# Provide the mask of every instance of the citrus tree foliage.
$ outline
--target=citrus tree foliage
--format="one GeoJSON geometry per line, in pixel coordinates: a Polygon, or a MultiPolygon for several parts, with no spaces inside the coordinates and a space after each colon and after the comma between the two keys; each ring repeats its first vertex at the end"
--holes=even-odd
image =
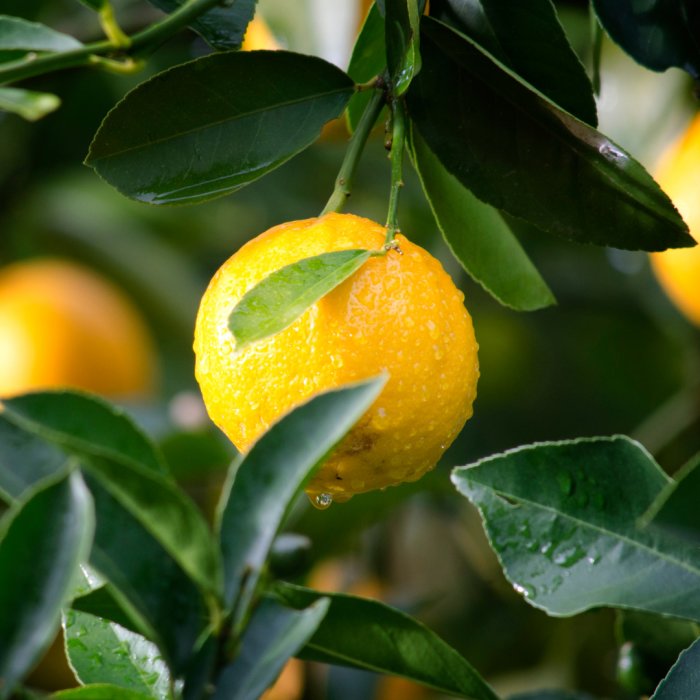
{"type": "MultiPolygon", "coordinates": [[[[403,167],[414,167],[438,226],[459,264],[499,302],[520,311],[554,304],[554,296],[518,239],[515,221],[578,243],[650,252],[694,244],[686,226],[669,199],[636,159],[598,130],[592,82],[569,44],[551,0],[433,0],[384,0],[371,6],[346,71],[316,57],[285,51],[237,52],[256,3],[245,0],[152,0],[163,15],[130,35],[121,30],[108,0],[81,0],[102,26],[105,38],[89,44],[39,23],[0,14],[0,108],[33,121],[60,107],[58,96],[28,87],[27,80],[72,67],[134,73],[148,63],[149,55],[174,34],[192,27],[211,48],[205,55],[151,76],[122,97],[94,134],[84,162],[127,198],[155,205],[193,204],[233,193],[283,164],[314,142],[327,122],[346,113],[352,136],[325,211],[341,210],[370,131],[387,114],[391,162],[387,228],[398,230],[397,205],[403,167]]],[[[63,624],[68,657],[83,688],[57,694],[64,698],[256,698],[273,682],[289,657],[301,658],[404,676],[451,696],[491,700],[498,696],[467,660],[418,621],[387,605],[349,596],[324,594],[280,580],[274,573],[275,542],[297,497],[315,470],[376,398],[384,380],[378,378],[317,396],[278,423],[230,467],[213,530],[169,472],[158,452],[131,419],[99,399],[71,392],[29,394],[4,401],[0,415],[0,494],[7,507],[0,524],[0,699],[12,696],[63,624]]],[[[531,445],[453,471],[453,485],[477,507],[506,577],[530,604],[553,616],[569,616],[600,605],[700,623],[699,471],[691,465],[679,481],[670,480],[642,447],[625,436],[531,445]]],[[[636,61],[656,71],[676,66],[698,76],[698,12],[693,2],[593,1],[598,22],[636,61]]],[[[245,344],[279,331],[378,252],[357,250],[301,261],[262,281],[231,315],[231,329],[245,344]]],[[[683,628],[682,654],[652,697],[688,698],[697,690],[695,627],[683,628]]],[[[562,692],[518,697],[574,697],[562,692]]],[[[624,627],[631,636],[644,626],[638,622],[624,627]]]]}

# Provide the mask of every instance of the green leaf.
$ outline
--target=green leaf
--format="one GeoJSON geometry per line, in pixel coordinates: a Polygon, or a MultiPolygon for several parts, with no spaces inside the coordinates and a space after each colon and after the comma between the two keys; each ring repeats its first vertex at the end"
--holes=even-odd
{"type": "Polygon", "coordinates": [[[700,553],[697,548],[656,528],[638,529],[638,521],[670,481],[645,450],[627,437],[613,437],[538,444],[499,454],[453,472],[452,479],[458,490],[476,505],[484,521],[486,532],[509,581],[531,604],[556,616],[572,615],[597,606],[611,606],[649,611],[699,621],[700,617],[700,553]]]}
{"type": "Polygon", "coordinates": [[[82,4],[91,9],[95,11],[99,11],[105,7],[109,2],[109,0],[79,0],[82,4]]]}
{"type": "Polygon", "coordinates": [[[90,563],[113,587],[111,592],[140,633],[159,647],[174,674],[179,675],[187,665],[196,642],[208,623],[207,606],[195,584],[170,554],[136,518],[93,477],[88,476],[87,481],[95,501],[95,508],[98,515],[90,563]]]}
{"type": "Polygon", "coordinates": [[[415,75],[421,70],[421,60],[419,43],[420,39],[420,12],[418,0],[385,0],[385,30],[386,52],[390,78],[393,86],[393,94],[398,97],[405,93],[415,75]]]}
{"type": "Polygon", "coordinates": [[[142,637],[118,625],[86,613],[69,610],[64,615],[64,631],[66,650],[71,667],[82,684],[100,683],[111,684],[141,693],[151,698],[168,698],[170,679],[168,670],[154,645],[142,637]]]}
{"type": "Polygon", "coordinates": [[[552,0],[522,0],[514,4],[511,0],[439,0],[431,4],[431,15],[446,22],[468,36],[477,44],[565,110],[593,127],[597,124],[596,107],[591,84],[583,66],[572,48],[560,23],[552,0]]]}
{"type": "MultiPolygon", "coordinates": [[[[366,83],[383,72],[386,68],[385,23],[375,2],[370,8],[355,43],[348,68],[348,74],[356,84],[366,83]]],[[[354,131],[372,96],[372,90],[363,90],[353,95],[348,104],[346,113],[349,130],[354,131]]]]}
{"type": "Polygon", "coordinates": [[[29,121],[36,121],[57,109],[61,103],[60,98],[53,94],[8,87],[0,87],[0,110],[14,113],[29,121]]]}
{"type": "Polygon", "coordinates": [[[230,314],[229,327],[236,341],[237,352],[256,341],[273,335],[288,327],[312,305],[358,270],[370,258],[371,250],[340,250],[302,259],[273,272],[245,294],[230,314]]]}
{"type": "Polygon", "coordinates": [[[0,15],[0,51],[49,52],[63,52],[81,48],[82,44],[71,36],[58,32],[42,24],[12,16],[0,15]]]}
{"type": "Polygon", "coordinates": [[[80,563],[88,556],[93,529],[93,511],[90,496],[80,476],[75,473],[32,493],[26,501],[7,513],[0,523],[0,611],[0,677],[4,681],[0,687],[0,698],[9,698],[14,687],[34,665],[51,643],[59,627],[61,606],[65,603],[80,563]]]}
{"type": "Polygon", "coordinates": [[[108,458],[126,464],[142,466],[165,475],[168,471],[161,456],[149,439],[122,410],[95,396],[72,391],[48,391],[27,394],[3,401],[2,416],[25,431],[75,454],[108,458]]]}
{"type": "MultiPolygon", "coordinates": [[[[253,17],[257,0],[236,0],[225,7],[215,7],[197,18],[192,24],[192,28],[196,31],[214,48],[220,50],[236,49],[240,47],[248,24],[253,17]]],[[[164,11],[169,13],[183,5],[186,0],[148,0],[154,5],[164,11]]]]}
{"type": "Polygon", "coordinates": [[[639,63],[652,70],[663,71],[671,67],[681,67],[697,79],[700,75],[700,14],[696,3],[686,0],[657,0],[651,3],[637,0],[593,0],[593,5],[599,20],[613,40],[618,44],[639,63]]]}
{"type": "Polygon", "coordinates": [[[406,614],[376,601],[348,595],[323,593],[286,583],[278,583],[273,592],[285,603],[294,607],[306,607],[322,597],[330,598],[330,607],[319,627],[299,656],[304,659],[364,669],[381,673],[401,676],[419,682],[447,695],[480,700],[497,700],[496,694],[463,657],[424,625],[406,614]]]}
{"type": "Polygon", "coordinates": [[[257,51],[211,55],[175,67],[157,75],[136,87],[108,114],[94,138],[86,161],[108,182],[128,197],[154,204],[192,203],[231,193],[278,167],[312,143],[326,122],[340,115],[353,92],[353,82],[338,68],[318,58],[282,51],[257,51]]]}
{"type": "Polygon", "coordinates": [[[152,700],[151,696],[117,686],[105,684],[97,684],[56,692],[50,696],[51,700],[152,700]]]}
{"type": "Polygon", "coordinates": [[[650,700],[684,700],[694,697],[700,685],[700,639],[682,653],[667,675],[657,688],[650,700]]]}
{"type": "Polygon", "coordinates": [[[295,500],[313,473],[374,401],[386,381],[384,376],[316,396],[284,417],[267,431],[254,445],[247,455],[239,457],[233,464],[219,504],[218,517],[224,566],[224,603],[230,607],[236,599],[239,616],[246,610],[273,543],[295,500]]]}
{"type": "Polygon", "coordinates": [[[213,700],[257,700],[276,679],[287,661],[305,645],[317,629],[328,609],[328,598],[320,598],[304,610],[295,610],[282,606],[276,600],[265,597],[255,611],[243,636],[240,652],[234,662],[224,669],[219,678],[213,700]]]}
{"type": "Polygon", "coordinates": [[[507,700],[594,700],[593,696],[586,693],[581,693],[573,691],[557,690],[541,690],[522,693],[509,696],[507,700]]]}
{"type": "Polygon", "coordinates": [[[421,136],[446,169],[483,201],[548,231],[578,241],[622,248],[652,250],[690,245],[694,242],[674,206],[643,167],[604,136],[554,106],[467,39],[433,19],[425,18],[421,48],[424,65],[407,94],[409,111],[421,136]]]}
{"type": "Polygon", "coordinates": [[[70,606],[74,610],[102,618],[104,620],[116,623],[123,628],[139,634],[139,623],[131,619],[128,612],[119,604],[119,596],[115,593],[111,584],[105,584],[73,599],[70,606]]]}
{"type": "Polygon", "coordinates": [[[443,166],[418,133],[413,130],[411,139],[414,164],[438,225],[451,251],[469,274],[502,304],[518,310],[533,310],[556,303],[552,293],[498,211],[480,201],[453,176],[443,166]]]}

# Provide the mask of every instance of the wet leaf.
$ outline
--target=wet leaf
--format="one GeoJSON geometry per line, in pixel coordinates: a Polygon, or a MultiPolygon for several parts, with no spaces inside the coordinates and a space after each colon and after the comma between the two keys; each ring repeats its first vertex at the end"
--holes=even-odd
{"type": "Polygon", "coordinates": [[[47,52],[63,52],[81,48],[82,44],[71,36],[56,31],[45,25],[12,16],[0,15],[0,51],[47,52]]]}
{"type": "Polygon", "coordinates": [[[693,697],[700,686],[700,640],[697,640],[679,656],[677,661],[664,679],[659,685],[650,700],[682,700],[693,697]]]}
{"type": "Polygon", "coordinates": [[[229,327],[236,341],[237,352],[256,341],[273,335],[288,327],[311,306],[354,273],[369,259],[371,252],[366,250],[341,250],[303,259],[275,271],[247,292],[232,311],[229,320],[229,327]]]}
{"type": "Polygon", "coordinates": [[[376,601],[342,594],[328,594],[285,583],[278,583],[274,589],[274,594],[287,604],[296,607],[305,607],[324,597],[330,600],[329,611],[299,656],[304,659],[374,671],[381,673],[401,676],[416,681],[448,695],[479,700],[497,700],[496,694],[463,657],[424,625],[404,613],[376,601]]]}
{"type": "Polygon", "coordinates": [[[29,121],[36,121],[57,109],[61,103],[60,98],[53,94],[8,87],[0,87],[0,110],[14,113],[29,121]]]}
{"type": "Polygon", "coordinates": [[[694,244],[672,203],[641,165],[601,134],[556,107],[467,39],[436,20],[424,17],[422,44],[423,68],[413,82],[407,96],[410,115],[423,139],[448,171],[480,199],[543,230],[574,240],[626,249],[654,250],[694,244]]]}
{"type": "Polygon", "coordinates": [[[117,686],[105,684],[94,684],[73,689],[60,691],[55,693],[50,696],[51,700],[151,700],[151,696],[117,686]]]}
{"type": "Polygon", "coordinates": [[[245,456],[241,456],[233,464],[219,504],[218,517],[224,566],[224,602],[229,607],[237,600],[237,614],[242,615],[247,608],[274,541],[296,498],[315,471],[376,398],[385,382],[384,376],[317,395],[285,416],[262,436],[245,456]]]}
{"type": "Polygon", "coordinates": [[[414,131],[412,138],[413,160],[427,198],[439,227],[450,249],[466,271],[502,304],[520,310],[533,310],[556,303],[552,293],[498,211],[479,200],[442,166],[439,160],[425,143],[421,136],[414,131]]]}
{"type": "Polygon", "coordinates": [[[219,678],[213,700],[257,700],[276,679],[287,661],[302,648],[317,629],[328,609],[328,599],[320,598],[303,610],[295,610],[284,606],[275,600],[265,597],[255,610],[243,636],[240,652],[234,662],[224,669],[219,678]]]}
{"type": "Polygon", "coordinates": [[[118,625],[83,612],[68,610],[64,616],[64,631],[66,650],[71,667],[82,684],[100,683],[111,684],[141,693],[155,699],[168,697],[170,679],[168,670],[156,647],[141,636],[118,625]]]}
{"type": "Polygon", "coordinates": [[[325,123],[341,114],[353,92],[353,83],[346,74],[331,64],[317,58],[284,51],[254,51],[209,55],[160,73],[136,87],[108,114],[94,138],[86,162],[108,182],[128,197],[153,204],[173,204],[194,203],[231,193],[278,167],[312,143],[325,123]]]}
{"type": "Polygon", "coordinates": [[[106,621],[114,622],[123,628],[139,634],[139,625],[129,617],[128,613],[120,604],[118,598],[110,584],[105,584],[75,598],[71,603],[71,609],[101,618],[106,621]]]}
{"type": "Polygon", "coordinates": [[[31,669],[51,643],[59,627],[61,606],[65,603],[80,563],[88,556],[93,529],[93,505],[89,494],[79,474],[73,474],[31,493],[28,499],[8,512],[0,522],[0,609],[3,613],[0,617],[0,677],[4,681],[0,687],[0,698],[9,698],[14,687],[31,669]]]}
{"type": "Polygon", "coordinates": [[[392,82],[394,96],[401,96],[408,88],[413,78],[420,70],[421,65],[420,48],[420,18],[421,12],[418,0],[385,0],[385,31],[386,53],[390,78],[392,82]]]}
{"type": "Polygon", "coordinates": [[[597,606],[609,606],[654,612],[700,621],[700,553],[697,548],[656,528],[638,528],[639,519],[670,481],[642,446],[626,437],[613,437],[538,444],[499,454],[453,472],[452,482],[479,508],[488,537],[509,581],[534,606],[556,616],[569,616],[597,606]]]}

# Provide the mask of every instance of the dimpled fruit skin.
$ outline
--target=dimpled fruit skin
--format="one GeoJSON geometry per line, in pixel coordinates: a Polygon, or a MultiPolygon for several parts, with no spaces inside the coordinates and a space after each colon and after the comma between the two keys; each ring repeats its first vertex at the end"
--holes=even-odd
{"type": "MultiPolygon", "coordinates": [[[[688,225],[694,238],[700,243],[700,113],[679,141],[673,144],[662,160],[656,174],[656,179],[670,197],[688,225]]],[[[700,245],[692,248],[675,249],[651,255],[652,266],[659,281],[667,294],[679,309],[696,325],[700,325],[700,245]]]]}
{"type": "Polygon", "coordinates": [[[436,259],[401,235],[396,238],[403,254],[393,250],[383,257],[372,258],[359,270],[306,311],[291,326],[234,354],[234,341],[227,325],[229,314],[245,292],[275,270],[298,260],[330,251],[358,248],[377,250],[384,245],[385,229],[372,221],[349,214],[329,214],[324,217],[286,223],[273,228],[246,244],[217,271],[202,300],[195,331],[196,374],[210,417],[243,452],[278,418],[316,393],[387,372],[390,377],[381,394],[308,485],[307,492],[312,499],[320,493],[330,493],[335,501],[343,501],[355,494],[418,478],[433,467],[471,415],[478,376],[477,346],[471,320],[463,304],[463,297],[436,259]]]}

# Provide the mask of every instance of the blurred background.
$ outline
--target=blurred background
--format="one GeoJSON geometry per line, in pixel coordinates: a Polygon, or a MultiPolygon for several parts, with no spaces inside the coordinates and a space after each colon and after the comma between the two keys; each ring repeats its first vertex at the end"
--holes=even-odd
{"type": "MultiPolygon", "coordinates": [[[[289,574],[320,589],[348,591],[384,600],[414,613],[458,649],[503,695],[541,687],[577,688],[599,697],[636,698],[642,686],[631,686],[619,672],[620,622],[610,610],[594,611],[569,620],[552,619],[528,605],[509,587],[484,537],[476,511],[450,486],[449,470],[498,451],[535,441],[623,433],[639,439],[671,474],[700,449],[700,331],[679,313],[658,287],[645,254],[575,245],[514,223],[521,239],[559,301],[556,307],[526,315],[501,307],[464,273],[444,245],[414,174],[409,171],[399,207],[403,233],[438,256],[465,294],[480,346],[481,377],[475,414],[436,470],[417,483],[359,497],[321,513],[300,502],[289,528],[310,538],[311,548],[289,574]]],[[[198,301],[215,269],[245,241],[276,223],[318,215],[330,194],[348,137],[342,122],[331,123],[315,145],[273,173],[232,196],[190,208],[158,208],[127,201],[81,164],[101,119],[124,93],[151,73],[208,52],[202,39],[184,32],[155,54],[142,74],[119,77],[82,68],[28,81],[27,87],[54,92],[64,100],[62,108],[34,125],[0,111],[0,394],[50,386],[74,385],[99,393],[125,407],[159,443],[176,476],[208,514],[234,449],[207,420],[193,376],[192,334],[198,301]]],[[[693,113],[692,86],[679,70],[657,75],[641,68],[606,39],[602,50],[602,89],[598,103],[601,129],[653,171],[660,153],[685,127],[693,113]]],[[[368,3],[361,0],[259,0],[258,15],[266,22],[249,35],[250,48],[279,47],[320,55],[345,68],[368,3]]],[[[404,699],[436,697],[429,691],[406,682],[341,669],[294,664],[270,698],[404,699]]],[[[43,22],[86,41],[100,37],[93,14],[73,0],[1,0],[0,12],[43,22]]],[[[385,221],[390,170],[379,130],[366,148],[348,211],[385,221]]],[[[563,23],[584,64],[590,65],[590,28],[586,2],[556,2],[563,23]]],[[[141,0],[115,1],[121,26],[132,32],[160,15],[141,0]]],[[[49,688],[69,682],[60,667],[40,670],[34,682],[49,688]]]]}

